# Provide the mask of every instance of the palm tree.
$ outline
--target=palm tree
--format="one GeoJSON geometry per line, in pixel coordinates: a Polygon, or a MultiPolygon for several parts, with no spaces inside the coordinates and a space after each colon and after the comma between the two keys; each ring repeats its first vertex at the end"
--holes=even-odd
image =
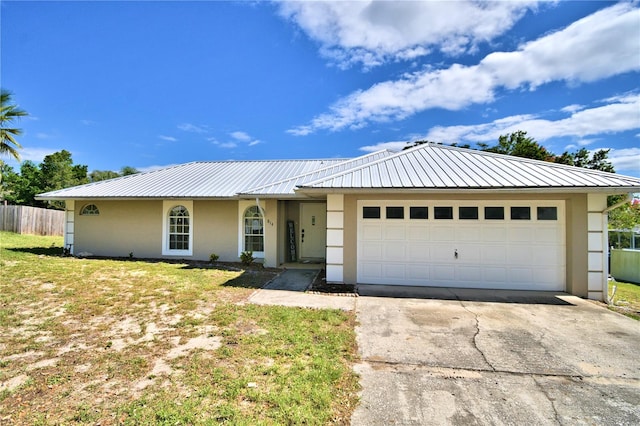
{"type": "Polygon", "coordinates": [[[11,96],[12,98],[12,93],[1,88],[0,93],[0,155],[8,154],[12,156],[17,160],[20,160],[20,156],[17,150],[23,147],[15,140],[15,136],[18,136],[22,134],[22,130],[17,128],[9,127],[16,118],[26,116],[29,114],[17,106],[12,104],[11,96]]]}

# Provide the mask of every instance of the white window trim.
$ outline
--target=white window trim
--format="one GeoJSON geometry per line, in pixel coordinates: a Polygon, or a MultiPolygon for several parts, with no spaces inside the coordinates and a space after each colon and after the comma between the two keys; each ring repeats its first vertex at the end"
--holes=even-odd
{"type": "MultiPolygon", "coordinates": [[[[239,258],[244,250],[244,216],[246,209],[253,206],[257,206],[255,200],[239,200],[238,207],[238,252],[239,258]]],[[[252,256],[258,259],[264,259],[265,255],[265,251],[259,252],[254,251],[252,256]]],[[[263,216],[263,225],[266,225],[266,220],[264,210],[262,205],[259,206],[263,216]]],[[[263,246],[266,247],[266,235],[263,234],[263,246]]],[[[266,232],[266,226],[265,229],[266,232]]]]}
{"type": "Polygon", "coordinates": [[[193,239],[194,219],[193,200],[163,200],[162,232],[162,255],[173,256],[192,256],[194,243],[193,239]],[[189,250],[173,250],[169,249],[169,228],[168,219],[170,210],[179,205],[185,206],[189,213],[189,250]]]}
{"type": "Polygon", "coordinates": [[[101,214],[100,213],[99,209],[95,203],[88,203],[83,206],[80,212],[80,215],[85,216],[98,216],[101,214]],[[86,210],[91,206],[95,207],[95,210],[90,210],[92,211],[86,210]]]}

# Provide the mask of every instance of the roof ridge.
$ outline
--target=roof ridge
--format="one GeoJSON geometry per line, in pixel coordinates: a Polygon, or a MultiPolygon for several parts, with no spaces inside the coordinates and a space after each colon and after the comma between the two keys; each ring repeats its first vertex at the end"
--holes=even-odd
{"type": "Polygon", "coordinates": [[[477,155],[492,157],[512,162],[517,162],[530,163],[546,167],[563,169],[570,171],[574,171],[577,169],[584,173],[597,175],[611,178],[612,177],[620,179],[630,179],[640,183],[640,179],[635,177],[597,170],[546,161],[491,152],[436,143],[428,142],[398,151],[393,155],[332,175],[309,182],[300,187],[310,187],[324,182],[328,180],[361,170],[368,167],[400,157],[404,156],[411,152],[420,150],[433,149],[443,149],[477,155]]]}
{"type": "Polygon", "coordinates": [[[579,169],[579,170],[591,173],[602,175],[609,177],[626,178],[630,178],[638,181],[640,178],[636,178],[632,176],[624,175],[614,172],[608,172],[600,170],[587,168],[549,161],[517,156],[486,151],[447,145],[437,144],[438,147],[445,149],[462,151],[510,160],[515,160],[523,162],[543,165],[571,170],[579,169]]]}
{"type": "MultiPolygon", "coordinates": [[[[307,172],[288,178],[266,184],[256,187],[249,188],[237,194],[247,194],[251,192],[257,191],[268,187],[280,184],[303,177],[304,176],[310,175],[327,170],[331,168],[340,166],[341,165],[371,156],[379,154],[383,152],[394,152],[387,149],[384,149],[377,151],[353,158],[347,159],[339,163],[331,165],[315,170],[307,172]]],[[[374,161],[366,164],[371,164],[375,162],[374,161]]],[[[358,167],[351,169],[348,170],[353,170],[358,167]]]]}

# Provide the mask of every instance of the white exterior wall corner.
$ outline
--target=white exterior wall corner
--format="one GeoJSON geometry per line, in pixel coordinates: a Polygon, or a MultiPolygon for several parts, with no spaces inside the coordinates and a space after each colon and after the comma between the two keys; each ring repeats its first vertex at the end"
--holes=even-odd
{"type": "Polygon", "coordinates": [[[327,226],[326,269],[326,281],[330,283],[344,283],[344,194],[327,194],[327,226]]]}
{"type": "Polygon", "coordinates": [[[588,298],[606,302],[608,297],[608,221],[607,214],[602,213],[607,207],[607,195],[602,193],[587,193],[588,243],[588,298]]]}

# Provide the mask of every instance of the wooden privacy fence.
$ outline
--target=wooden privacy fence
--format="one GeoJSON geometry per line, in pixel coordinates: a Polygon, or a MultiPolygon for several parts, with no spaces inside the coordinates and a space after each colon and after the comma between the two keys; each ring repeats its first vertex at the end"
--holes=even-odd
{"type": "Polygon", "coordinates": [[[27,206],[0,205],[0,230],[8,231],[23,234],[48,235],[62,236],[64,228],[65,211],[45,209],[27,206]]]}

